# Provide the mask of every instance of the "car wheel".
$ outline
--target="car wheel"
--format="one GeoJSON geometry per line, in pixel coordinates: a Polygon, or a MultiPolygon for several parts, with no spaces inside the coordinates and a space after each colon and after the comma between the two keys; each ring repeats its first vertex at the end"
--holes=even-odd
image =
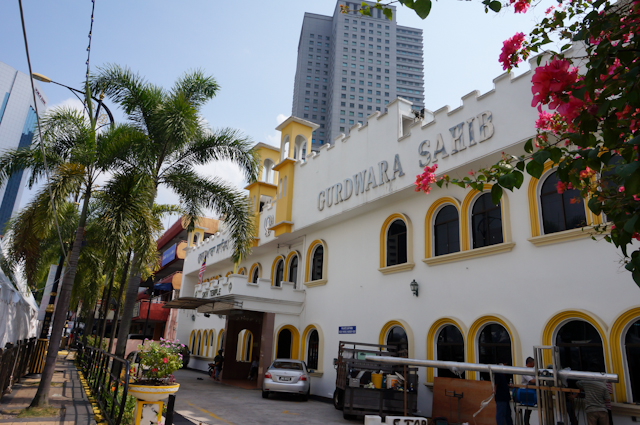
{"type": "Polygon", "coordinates": [[[310,396],[310,389],[309,389],[306,394],[305,393],[302,397],[302,401],[308,401],[310,396]]]}
{"type": "Polygon", "coordinates": [[[262,398],[263,398],[267,399],[269,395],[269,391],[264,391],[263,389],[262,394],[262,398]]]}

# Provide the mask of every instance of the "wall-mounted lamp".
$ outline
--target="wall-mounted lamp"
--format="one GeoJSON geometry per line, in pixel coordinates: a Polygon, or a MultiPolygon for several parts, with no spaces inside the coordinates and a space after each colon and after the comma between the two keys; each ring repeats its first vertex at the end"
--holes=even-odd
{"type": "Polygon", "coordinates": [[[418,297],[419,291],[419,285],[416,281],[415,278],[410,284],[410,288],[414,296],[418,297]]]}

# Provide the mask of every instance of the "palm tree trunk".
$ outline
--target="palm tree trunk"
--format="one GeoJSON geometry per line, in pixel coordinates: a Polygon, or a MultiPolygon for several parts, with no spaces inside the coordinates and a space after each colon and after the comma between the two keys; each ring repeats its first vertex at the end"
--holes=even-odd
{"type": "Polygon", "coordinates": [[[115,331],[117,328],[118,320],[122,304],[122,297],[126,284],[126,280],[128,273],[131,259],[132,251],[130,247],[127,257],[123,270],[118,296],[117,308],[114,317],[114,321],[115,325],[112,328],[109,342],[108,351],[110,354],[113,346],[113,338],[115,331]]]}
{"type": "Polygon", "coordinates": [[[101,332],[99,342],[97,346],[98,349],[102,349],[102,342],[104,338],[107,323],[108,319],[109,307],[111,298],[111,294],[113,286],[115,275],[115,268],[111,274],[110,281],[106,297],[106,302],[104,303],[103,316],[103,320],[101,328],[101,332]]]}
{"type": "MultiPolygon", "coordinates": [[[[132,319],[133,310],[137,300],[138,290],[140,285],[141,275],[140,267],[141,263],[138,253],[134,253],[132,265],[123,308],[123,313],[119,331],[115,354],[117,357],[124,358],[132,319]]],[[[157,177],[154,178],[155,184],[155,189],[149,207],[151,210],[157,194],[157,177]]],[[[119,365],[119,363],[114,362],[114,365],[119,365]]],[[[119,377],[119,369],[117,372],[119,377]]]]}
{"type": "Polygon", "coordinates": [[[32,401],[30,407],[43,407],[48,406],[48,399],[51,382],[55,368],[56,361],[68,310],[71,296],[71,292],[74,282],[76,274],[78,261],[82,246],[89,202],[91,195],[91,185],[87,185],[87,189],[84,195],[84,200],[71,252],[68,259],[66,272],[63,278],[58,301],[54,314],[52,329],[45,365],[43,371],[36,395],[32,401]]]}
{"type": "Polygon", "coordinates": [[[93,307],[87,312],[87,317],[84,323],[84,330],[82,333],[82,345],[87,346],[87,338],[90,334],[93,327],[93,323],[96,316],[96,312],[98,305],[97,300],[93,303],[93,307]]]}
{"type": "Polygon", "coordinates": [[[124,358],[131,324],[132,322],[133,312],[137,298],[141,278],[140,265],[140,260],[138,254],[134,253],[132,266],[127,286],[123,310],[122,318],[120,322],[120,328],[118,333],[118,337],[115,354],[118,357],[124,358]]]}

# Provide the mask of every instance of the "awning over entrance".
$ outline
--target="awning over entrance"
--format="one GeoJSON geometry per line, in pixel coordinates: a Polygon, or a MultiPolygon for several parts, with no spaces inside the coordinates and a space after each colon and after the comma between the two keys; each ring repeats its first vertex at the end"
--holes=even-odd
{"type": "Polygon", "coordinates": [[[213,304],[212,300],[205,299],[192,297],[181,297],[170,301],[164,304],[163,308],[184,309],[195,309],[205,304],[213,304]]]}
{"type": "Polygon", "coordinates": [[[242,310],[244,303],[231,300],[226,302],[221,300],[217,300],[189,297],[182,297],[163,304],[163,308],[186,309],[196,310],[200,313],[222,314],[226,315],[232,310],[242,310]]]}
{"type": "Polygon", "coordinates": [[[165,308],[196,309],[199,313],[226,314],[234,310],[247,310],[259,312],[294,314],[300,314],[305,300],[305,291],[294,288],[294,284],[289,282],[281,282],[280,286],[273,286],[270,279],[258,279],[258,283],[250,283],[246,275],[230,275],[222,279],[209,281],[195,286],[194,297],[182,297],[165,304],[165,308]]]}

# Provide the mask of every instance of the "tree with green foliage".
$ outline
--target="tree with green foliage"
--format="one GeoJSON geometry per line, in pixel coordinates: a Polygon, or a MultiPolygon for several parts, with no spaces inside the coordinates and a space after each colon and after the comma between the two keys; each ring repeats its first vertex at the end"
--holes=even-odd
{"type": "MultiPolygon", "coordinates": [[[[92,116],[93,106],[90,100],[87,104],[88,114],[68,108],[57,108],[47,114],[42,121],[42,138],[29,146],[6,152],[0,158],[0,185],[5,183],[13,174],[25,169],[31,172],[29,183],[30,187],[50,174],[51,199],[57,203],[54,209],[58,213],[57,204],[69,199],[81,202],[80,211],[71,247],[66,256],[66,271],[61,280],[44,370],[32,407],[42,407],[48,405],[48,395],[57,357],[57,353],[65,323],[77,270],[78,262],[84,239],[90,202],[97,179],[105,172],[111,169],[114,163],[115,153],[119,152],[122,146],[130,143],[129,139],[138,136],[138,130],[131,126],[113,126],[103,131],[97,130],[96,119],[92,116]]],[[[37,223],[37,225],[48,226],[52,223],[37,223]]]]}
{"type": "MultiPolygon", "coordinates": [[[[252,217],[245,195],[221,179],[201,176],[194,167],[222,160],[229,160],[238,165],[249,182],[257,179],[258,159],[251,147],[252,141],[236,130],[227,128],[213,130],[208,128],[200,113],[202,106],[216,95],[219,88],[214,78],[197,71],[186,73],[169,91],[148,82],[144,78],[128,69],[115,65],[108,65],[89,78],[92,90],[101,92],[121,106],[128,119],[129,123],[145,135],[145,139],[137,140],[121,151],[118,157],[118,169],[125,173],[135,170],[143,175],[153,189],[153,195],[150,202],[154,202],[159,186],[167,187],[179,196],[186,218],[189,230],[193,229],[196,220],[207,209],[215,210],[229,230],[234,248],[232,257],[235,261],[247,255],[252,246],[254,233],[252,217]]],[[[124,355],[141,276],[139,254],[135,251],[127,288],[115,355],[124,355]]]]}

